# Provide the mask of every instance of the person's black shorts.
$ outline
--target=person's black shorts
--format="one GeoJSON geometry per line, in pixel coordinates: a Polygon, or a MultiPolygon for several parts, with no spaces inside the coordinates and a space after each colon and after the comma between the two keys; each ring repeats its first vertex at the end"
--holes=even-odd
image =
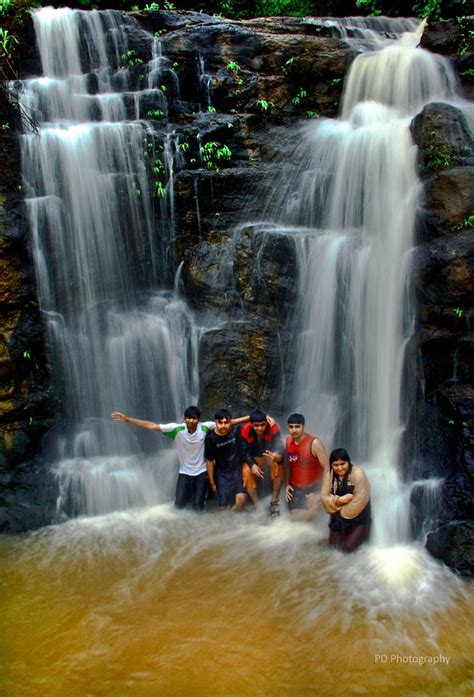
{"type": "Polygon", "coordinates": [[[321,489],[321,485],[322,484],[318,483],[309,487],[297,487],[293,485],[292,498],[288,503],[288,508],[290,511],[295,510],[307,509],[307,496],[320,491],[321,489]]]}
{"type": "Polygon", "coordinates": [[[233,506],[235,502],[235,496],[238,494],[246,493],[246,489],[244,489],[241,474],[215,473],[215,481],[217,489],[217,498],[219,507],[233,506]]]}

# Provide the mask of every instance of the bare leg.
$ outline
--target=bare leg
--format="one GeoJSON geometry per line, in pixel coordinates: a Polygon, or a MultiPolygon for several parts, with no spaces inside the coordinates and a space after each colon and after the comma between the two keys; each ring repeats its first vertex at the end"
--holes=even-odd
{"type": "Polygon", "coordinates": [[[241,512],[243,509],[247,498],[246,494],[241,493],[243,494],[236,494],[235,501],[235,502],[232,508],[232,511],[237,512],[241,512]]]}
{"type": "Polygon", "coordinates": [[[279,495],[281,488],[282,484],[282,480],[280,478],[276,478],[272,480],[272,501],[278,501],[279,499],[279,495]]]}
{"type": "Polygon", "coordinates": [[[258,497],[256,488],[252,487],[247,487],[247,493],[250,499],[255,506],[257,509],[259,505],[259,499],[258,497]]]}

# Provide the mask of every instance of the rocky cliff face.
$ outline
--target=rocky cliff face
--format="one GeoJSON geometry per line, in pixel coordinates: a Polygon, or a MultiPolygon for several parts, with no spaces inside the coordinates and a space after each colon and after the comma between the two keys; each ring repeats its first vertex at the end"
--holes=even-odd
{"type": "MultiPolygon", "coordinates": [[[[356,54],[353,45],[331,35],[331,30],[310,19],[260,19],[237,23],[187,12],[146,12],[133,14],[144,29],[159,34],[171,69],[162,78],[168,94],[169,117],[182,143],[183,166],[175,178],[176,237],[170,258],[170,279],[180,266],[180,284],[190,304],[204,316],[212,311],[212,319],[200,342],[201,403],[206,413],[225,403],[238,411],[258,402],[277,411],[282,408],[281,377],[291,380],[292,368],[288,352],[292,328],[289,311],[296,297],[297,275],[295,250],[290,240],[264,225],[251,225],[253,220],[262,218],[262,203],[276,187],[302,120],[337,116],[345,72],[356,54]],[[221,157],[210,151],[208,168],[203,167],[198,145],[212,141],[229,150],[221,157]]],[[[443,507],[437,530],[429,536],[429,550],[465,574],[473,569],[472,549],[466,553],[467,503],[472,487],[472,327],[472,254],[474,147],[466,117],[456,108],[443,104],[429,106],[412,123],[413,138],[418,146],[425,196],[419,219],[419,246],[414,255],[418,310],[416,345],[418,383],[406,447],[407,477],[447,476],[443,492],[443,507]],[[453,554],[451,540],[462,552],[453,554]]],[[[42,324],[35,294],[28,248],[29,235],[22,210],[18,141],[11,132],[2,144],[11,178],[2,180],[2,278],[0,282],[1,341],[0,346],[0,416],[2,428],[2,469],[4,481],[17,485],[24,469],[18,466],[39,450],[40,439],[54,421],[60,421],[60,408],[51,391],[42,324]]],[[[426,47],[451,56],[467,94],[472,93],[472,53],[457,51],[470,27],[453,20],[432,25],[423,40],[426,47]]],[[[137,59],[149,60],[150,43],[139,30],[128,37],[130,48],[137,59]]],[[[13,515],[21,515],[6,499],[4,521],[11,528],[35,525],[35,521],[14,523],[13,515]]],[[[33,50],[23,56],[23,73],[38,73],[33,50]]],[[[156,105],[141,104],[141,117],[151,113],[156,105]]],[[[159,132],[160,114],[150,116],[159,132]]],[[[133,68],[139,85],[140,68],[133,68]]]]}

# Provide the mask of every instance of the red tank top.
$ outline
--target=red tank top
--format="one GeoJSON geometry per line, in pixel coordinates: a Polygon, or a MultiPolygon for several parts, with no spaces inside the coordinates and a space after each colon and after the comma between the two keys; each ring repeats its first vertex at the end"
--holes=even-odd
{"type": "Polygon", "coordinates": [[[312,454],[311,449],[312,442],[316,439],[313,435],[307,434],[299,444],[295,443],[291,437],[287,437],[286,444],[287,457],[290,470],[290,485],[298,487],[309,487],[321,481],[324,473],[324,468],[317,457],[312,454]]]}

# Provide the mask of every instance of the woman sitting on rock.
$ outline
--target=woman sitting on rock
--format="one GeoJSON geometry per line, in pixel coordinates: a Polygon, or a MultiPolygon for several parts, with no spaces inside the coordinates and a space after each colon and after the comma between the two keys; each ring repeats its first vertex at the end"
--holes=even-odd
{"type": "Polygon", "coordinates": [[[330,514],[329,529],[329,545],[335,546],[346,552],[352,552],[369,537],[371,520],[370,505],[370,486],[364,471],[359,467],[352,464],[346,449],[338,448],[331,452],[329,460],[330,466],[324,477],[321,492],[321,500],[326,511],[330,514]]]}

